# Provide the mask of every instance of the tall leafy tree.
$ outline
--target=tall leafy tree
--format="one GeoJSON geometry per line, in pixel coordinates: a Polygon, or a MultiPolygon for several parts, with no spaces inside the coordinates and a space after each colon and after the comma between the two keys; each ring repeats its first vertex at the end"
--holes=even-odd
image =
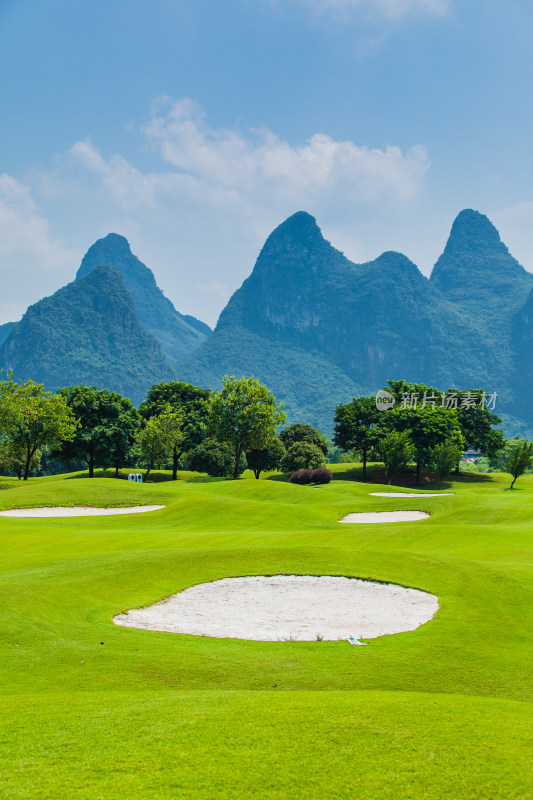
{"type": "Polygon", "coordinates": [[[17,403],[16,401],[19,385],[13,381],[12,375],[10,372],[5,380],[0,381],[0,443],[8,441],[10,433],[12,433],[17,417],[17,403]]]}
{"type": "MultiPolygon", "coordinates": [[[[497,430],[493,427],[502,423],[502,418],[493,413],[480,402],[484,394],[483,390],[475,390],[461,391],[457,389],[449,389],[448,393],[456,393],[459,397],[468,398],[468,402],[458,404],[457,412],[457,418],[464,436],[466,449],[472,448],[480,451],[489,459],[495,457],[503,448],[505,443],[502,431],[497,430]]],[[[456,472],[459,472],[460,460],[456,465],[456,472]]]]}
{"type": "Polygon", "coordinates": [[[366,465],[369,451],[377,445],[382,434],[378,424],[382,412],[378,411],[374,397],[356,397],[349,404],[337,406],[334,419],[335,423],[334,444],[345,450],[356,450],[362,454],[363,470],[363,478],[366,479],[367,475],[366,465]]]}
{"type": "Polygon", "coordinates": [[[296,423],[288,427],[281,432],[279,437],[287,450],[297,442],[303,442],[315,445],[320,448],[326,456],[328,452],[329,444],[325,436],[316,428],[308,424],[296,423]]]}
{"type": "Polygon", "coordinates": [[[68,406],[65,397],[45,390],[43,384],[37,384],[31,379],[19,384],[13,382],[8,391],[11,395],[10,406],[11,419],[7,432],[9,441],[24,451],[24,480],[28,479],[32,461],[38,452],[45,447],[52,448],[59,446],[62,442],[73,440],[78,424],[74,415],[68,406]]]}
{"type": "Polygon", "coordinates": [[[79,427],[74,438],[65,444],[57,451],[56,456],[66,461],[77,460],[85,461],[88,465],[89,477],[94,477],[95,466],[113,465],[118,475],[118,468],[126,463],[140,424],[139,416],[131,401],[117,393],[91,386],[80,385],[63,388],[59,390],[73,414],[79,421],[79,427]]]}
{"type": "MultiPolygon", "coordinates": [[[[24,446],[13,442],[5,441],[0,446],[0,471],[5,472],[15,472],[19,480],[21,480],[26,464],[26,452],[24,446]]],[[[31,458],[30,467],[30,472],[36,472],[40,470],[41,464],[41,451],[37,450],[31,458]]]]}
{"type": "Polygon", "coordinates": [[[404,471],[412,460],[415,453],[415,447],[411,439],[408,431],[401,432],[392,430],[384,436],[380,443],[380,451],[385,468],[385,473],[388,479],[388,484],[390,485],[393,477],[398,473],[404,471]]]}
{"type": "Polygon", "coordinates": [[[309,469],[314,469],[326,466],[326,460],[323,451],[316,445],[310,442],[300,442],[296,441],[288,449],[282,459],[280,466],[283,472],[294,472],[298,470],[309,469]]]}
{"type": "Polygon", "coordinates": [[[212,396],[209,403],[209,430],[220,441],[230,442],[234,452],[234,464],[233,477],[238,479],[241,454],[248,450],[262,448],[275,437],[276,429],[287,418],[282,405],[277,403],[273,394],[254,377],[237,379],[233,376],[224,376],[221,390],[212,396]]]}
{"type": "Polygon", "coordinates": [[[416,474],[417,483],[420,483],[421,467],[430,465],[432,449],[437,445],[449,441],[458,447],[460,452],[464,447],[464,438],[455,411],[440,407],[432,408],[427,406],[423,408],[396,408],[380,413],[381,428],[384,434],[393,430],[398,432],[407,431],[415,448],[416,474]]]}
{"type": "Polygon", "coordinates": [[[505,465],[505,471],[512,475],[513,479],[509,488],[512,489],[518,477],[524,474],[527,468],[531,466],[533,462],[533,443],[526,440],[513,445],[505,465]]]}
{"type": "MultiPolygon", "coordinates": [[[[467,389],[450,388],[446,391],[443,406],[443,393],[421,383],[412,383],[402,380],[395,381],[390,380],[387,387],[396,400],[396,409],[405,403],[405,398],[412,399],[414,408],[420,408],[426,399],[426,408],[439,407],[454,413],[460,427],[464,440],[464,447],[478,449],[489,458],[493,458],[504,446],[503,433],[493,427],[502,423],[502,418],[491,412],[481,400],[488,397],[482,389],[467,389]],[[446,398],[452,398],[456,396],[450,408],[446,403],[446,398]]],[[[459,460],[456,465],[456,472],[459,472],[459,460]]]]}
{"type": "Polygon", "coordinates": [[[246,455],[248,466],[254,473],[256,479],[259,479],[261,472],[275,470],[279,468],[286,451],[283,442],[277,437],[271,440],[264,448],[247,450],[246,455]]]}
{"type": "Polygon", "coordinates": [[[168,405],[162,413],[149,418],[144,426],[136,436],[136,445],[140,458],[147,465],[146,478],[154,467],[163,468],[171,459],[175,448],[179,446],[182,436],[181,426],[182,422],[182,413],[174,410],[168,405]]]}
{"type": "MultiPolygon", "coordinates": [[[[232,447],[229,443],[218,441],[212,438],[206,438],[197,446],[187,453],[186,459],[188,469],[196,472],[205,473],[213,477],[231,477],[234,471],[234,455],[232,447]]],[[[243,472],[247,465],[246,455],[242,454],[239,464],[239,475],[243,472]]]]}
{"type": "Polygon", "coordinates": [[[454,469],[461,457],[461,450],[458,445],[450,441],[446,441],[436,445],[431,450],[430,454],[432,467],[439,477],[441,485],[454,469]]]}
{"type": "Polygon", "coordinates": [[[153,385],[149,390],[146,399],[139,408],[140,415],[146,420],[163,412],[169,405],[173,411],[182,413],[182,437],[179,443],[174,447],[172,455],[172,479],[177,480],[178,463],[182,454],[199,445],[205,437],[208,414],[208,401],[211,393],[210,389],[204,389],[183,382],[174,381],[153,385]]]}

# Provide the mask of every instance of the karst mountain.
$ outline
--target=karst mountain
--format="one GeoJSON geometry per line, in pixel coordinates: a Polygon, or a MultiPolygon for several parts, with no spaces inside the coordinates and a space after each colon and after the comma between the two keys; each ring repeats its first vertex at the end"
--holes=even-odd
{"type": "Polygon", "coordinates": [[[498,393],[496,412],[504,414],[507,435],[533,431],[533,405],[528,402],[533,390],[533,276],[512,257],[489,218],[475,210],[463,210],[454,221],[448,241],[429,279],[403,254],[389,251],[364,264],[353,263],[324,238],[314,217],[302,211],[291,216],[269,235],[249,276],[223,309],[214,332],[195,318],[179,313],[159,289],[152,271],[133,254],[125,237],[113,233],[98,241],[87,251],[74,282],[29,308],[21,321],[0,326],[0,367],[13,370],[16,378],[31,377],[51,387],[83,382],[118,390],[138,402],[153,381],[177,379],[217,389],[224,375],[256,375],[285,404],[290,421],[306,421],[331,432],[335,406],[359,394],[372,394],[391,378],[422,382],[441,390],[479,388],[498,393]]]}

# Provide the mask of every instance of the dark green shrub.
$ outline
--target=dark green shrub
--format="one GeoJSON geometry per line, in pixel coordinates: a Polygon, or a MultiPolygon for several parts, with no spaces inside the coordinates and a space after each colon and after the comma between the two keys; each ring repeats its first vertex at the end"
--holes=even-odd
{"type": "Polygon", "coordinates": [[[287,450],[294,444],[298,442],[303,442],[316,445],[322,451],[325,456],[328,453],[329,445],[323,434],[317,429],[310,425],[298,423],[292,425],[285,429],[280,434],[280,438],[287,450]]]}
{"type": "Polygon", "coordinates": [[[295,442],[288,450],[282,460],[280,467],[283,472],[292,473],[299,470],[312,469],[325,466],[326,462],[324,453],[317,445],[305,442],[295,442]]]}
{"type": "MultiPolygon", "coordinates": [[[[230,477],[233,475],[235,456],[233,450],[229,444],[220,442],[214,439],[207,439],[187,454],[186,461],[187,468],[192,471],[203,472],[214,477],[230,477]]],[[[239,464],[239,475],[247,468],[246,457],[242,454],[239,464]]]]}
{"type": "Polygon", "coordinates": [[[259,476],[262,471],[271,471],[279,468],[283,457],[286,451],[284,446],[279,438],[275,438],[267,443],[263,449],[254,449],[247,451],[246,455],[248,466],[254,473],[257,480],[259,476]]]}

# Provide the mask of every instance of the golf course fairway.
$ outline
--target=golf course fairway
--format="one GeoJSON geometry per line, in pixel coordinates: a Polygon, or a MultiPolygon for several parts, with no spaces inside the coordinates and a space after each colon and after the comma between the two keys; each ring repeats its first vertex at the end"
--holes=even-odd
{"type": "Polygon", "coordinates": [[[176,798],[342,798],[406,800],[532,798],[531,765],[532,566],[533,476],[521,477],[511,492],[507,475],[468,475],[446,485],[447,497],[385,498],[368,496],[384,487],[358,481],[359,468],[344,464],[333,466],[334,480],[320,490],[291,484],[277,476],[223,480],[182,473],[179,480],[142,484],[77,474],[19,481],[0,477],[0,510],[30,507],[159,505],[165,508],[148,513],[115,516],[42,518],[0,517],[0,798],[64,800],[172,800],[176,798]],[[346,641],[248,641],[142,630],[114,625],[113,616],[155,603],[197,583],[249,575],[320,575],[358,577],[419,589],[437,596],[440,608],[432,620],[413,631],[368,640],[365,647],[353,647],[346,641]],[[425,521],[350,525],[338,523],[346,514],[415,509],[431,515],[425,521]]]}

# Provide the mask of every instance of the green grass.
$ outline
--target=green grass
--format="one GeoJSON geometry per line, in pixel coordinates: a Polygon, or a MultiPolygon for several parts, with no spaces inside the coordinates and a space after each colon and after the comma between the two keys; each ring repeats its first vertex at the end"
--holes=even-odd
{"type": "Polygon", "coordinates": [[[0,797],[96,800],[195,798],[389,798],[393,800],[451,798],[525,798],[533,796],[527,773],[531,730],[531,653],[533,475],[522,478],[510,493],[507,475],[463,476],[451,486],[455,497],[388,499],[368,497],[383,486],[358,482],[359,466],[334,465],[335,481],[319,489],[295,486],[268,475],[265,480],[213,481],[184,472],[178,482],[162,481],[141,485],[99,477],[55,476],[26,482],[0,478],[0,506],[163,504],[166,509],[136,516],[60,519],[0,518],[0,797]],[[136,630],[113,625],[114,614],[148,604],[197,583],[230,576],[282,573],[348,575],[390,581],[432,592],[440,598],[437,617],[416,631],[372,640],[362,649],[343,642],[249,642],[136,630]],[[336,521],[349,511],[416,509],[430,511],[430,520],[390,525],[341,525],[336,521]]]}

